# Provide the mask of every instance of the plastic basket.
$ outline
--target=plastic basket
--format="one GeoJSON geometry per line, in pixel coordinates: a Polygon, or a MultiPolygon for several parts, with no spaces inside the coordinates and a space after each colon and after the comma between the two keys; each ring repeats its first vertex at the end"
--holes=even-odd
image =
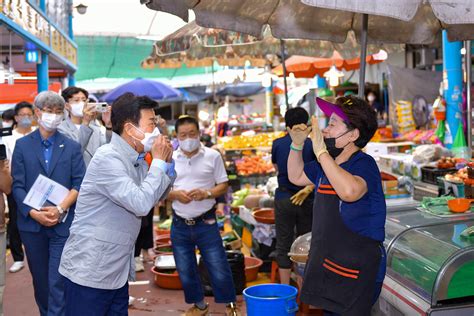
{"type": "Polygon", "coordinates": [[[441,177],[447,174],[455,173],[458,170],[455,168],[443,169],[439,169],[435,167],[427,166],[421,168],[421,178],[422,182],[428,183],[436,185],[438,184],[437,179],[439,177],[441,177]]]}

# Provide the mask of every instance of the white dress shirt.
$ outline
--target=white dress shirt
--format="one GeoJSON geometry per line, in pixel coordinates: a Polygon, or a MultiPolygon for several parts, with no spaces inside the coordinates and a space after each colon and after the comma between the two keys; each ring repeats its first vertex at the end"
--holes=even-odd
{"type": "MultiPolygon", "coordinates": [[[[195,189],[199,189],[208,190],[213,188],[218,184],[229,181],[226,173],[223,160],[219,152],[202,145],[197,154],[189,158],[178,148],[173,155],[177,177],[173,186],[173,190],[182,190],[189,191],[195,189]]],[[[184,204],[176,200],[172,202],[172,206],[177,215],[183,218],[194,218],[199,216],[210,210],[215,205],[215,198],[210,199],[205,199],[201,201],[192,201],[188,204],[184,204]]]]}

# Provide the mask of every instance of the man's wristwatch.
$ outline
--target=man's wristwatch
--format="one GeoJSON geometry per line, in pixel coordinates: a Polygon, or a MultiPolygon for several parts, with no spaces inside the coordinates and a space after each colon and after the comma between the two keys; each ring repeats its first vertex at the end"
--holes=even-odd
{"type": "Polygon", "coordinates": [[[66,211],[59,205],[56,206],[58,210],[60,216],[64,214],[66,211]]]}
{"type": "Polygon", "coordinates": [[[211,199],[212,198],[212,194],[210,190],[208,190],[206,191],[207,195],[207,199],[211,199]]]}

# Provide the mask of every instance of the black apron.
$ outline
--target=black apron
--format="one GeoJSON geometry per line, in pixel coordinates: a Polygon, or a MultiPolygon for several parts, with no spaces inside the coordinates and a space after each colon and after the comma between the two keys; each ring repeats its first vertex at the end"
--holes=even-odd
{"type": "Polygon", "coordinates": [[[373,299],[376,278],[381,258],[381,243],[375,240],[358,234],[350,230],[344,223],[340,213],[340,200],[326,177],[322,177],[318,187],[313,208],[313,221],[311,247],[305,273],[301,296],[303,302],[332,312],[344,315],[356,315],[365,316],[370,315],[373,299]]]}

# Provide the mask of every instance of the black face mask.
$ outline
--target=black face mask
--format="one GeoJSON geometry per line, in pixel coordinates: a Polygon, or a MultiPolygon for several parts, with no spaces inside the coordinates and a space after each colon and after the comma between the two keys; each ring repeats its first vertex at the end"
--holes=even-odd
{"type": "Polygon", "coordinates": [[[330,156],[334,159],[339,156],[347,145],[347,143],[344,147],[340,148],[337,148],[336,145],[336,140],[341,137],[348,133],[350,130],[347,131],[337,137],[329,138],[324,138],[324,141],[326,145],[326,147],[330,156]]]}

